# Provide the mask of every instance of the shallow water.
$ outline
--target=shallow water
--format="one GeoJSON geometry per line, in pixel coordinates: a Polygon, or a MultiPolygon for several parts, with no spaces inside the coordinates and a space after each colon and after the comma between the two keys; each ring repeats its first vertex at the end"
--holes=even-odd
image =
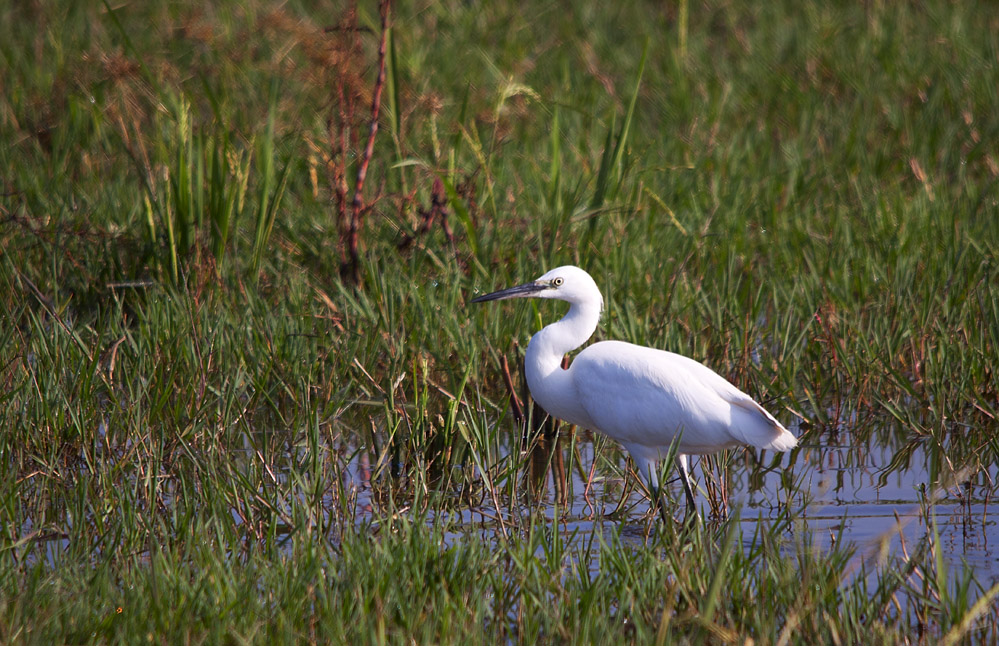
{"type": "Polygon", "coordinates": [[[877,550],[883,538],[889,538],[889,553],[898,554],[935,530],[927,524],[935,523],[947,565],[958,570],[965,564],[973,570],[977,580],[987,587],[999,582],[999,516],[991,503],[997,492],[999,469],[994,463],[962,483],[941,488],[930,474],[935,471],[924,444],[916,444],[902,466],[892,465],[898,449],[891,446],[872,446],[860,451],[848,446],[828,446],[809,450],[814,456],[805,483],[814,501],[806,507],[802,526],[813,535],[820,546],[828,546],[837,535],[857,546],[861,554],[869,554],[877,550]]]}
{"type": "MultiPolygon", "coordinates": [[[[749,548],[757,522],[774,522],[791,510],[793,532],[820,551],[837,544],[853,546],[857,559],[872,564],[880,556],[910,555],[918,542],[938,531],[946,565],[957,572],[967,565],[983,588],[999,583],[999,517],[992,503],[999,487],[999,467],[993,463],[960,485],[940,488],[932,475],[940,470],[922,443],[909,443],[903,446],[854,444],[842,433],[839,444],[804,445],[793,459],[785,455],[773,469],[754,469],[752,477],[740,452],[733,452],[728,471],[729,511],[738,509],[744,524],[743,541],[749,548]],[[787,507],[781,506],[787,499],[787,479],[793,492],[787,507]],[[893,462],[903,447],[908,458],[893,462]]],[[[627,488],[622,473],[627,464],[623,454],[601,441],[603,455],[597,456],[594,442],[581,434],[575,445],[578,463],[568,462],[567,504],[556,505],[557,489],[550,474],[535,497],[534,511],[540,511],[567,536],[584,544],[594,532],[619,531],[624,542],[644,543],[659,520],[651,518],[648,499],[634,487],[627,488]],[[592,468],[595,461],[604,468],[608,459],[618,462],[620,469],[592,468]]],[[[499,532],[496,510],[487,498],[480,509],[457,509],[448,513],[462,525],[475,526],[486,534],[499,532]]],[[[346,474],[358,488],[359,509],[372,509],[364,454],[349,464],[346,474]]],[[[705,493],[705,466],[713,473],[718,469],[695,457],[691,469],[699,485],[698,502],[702,515],[711,516],[705,493]]],[[[682,491],[674,473],[668,487],[675,517],[680,518],[684,512],[682,491]]],[[[502,503],[504,515],[530,514],[529,505],[502,503]]],[[[448,541],[461,541],[461,534],[448,535],[448,541]]],[[[769,465],[774,455],[767,455],[763,463],[769,465]]],[[[789,551],[795,541],[789,536],[789,551]]]]}
{"type": "MultiPolygon", "coordinates": [[[[808,442],[791,454],[779,456],[731,451],[724,469],[717,466],[721,461],[695,458],[691,468],[698,485],[698,505],[710,523],[709,488],[723,469],[726,475],[729,511],[742,517],[744,546],[750,549],[758,523],[773,523],[789,514],[793,520],[786,545],[790,554],[803,541],[822,551],[836,544],[854,547],[856,563],[872,564],[879,555],[902,557],[936,530],[946,565],[955,571],[970,567],[978,583],[986,589],[999,582],[999,518],[992,503],[999,488],[999,465],[994,464],[954,480],[961,485],[940,488],[937,473],[950,474],[953,467],[941,465],[941,453],[932,451],[928,442],[910,441],[864,444],[843,431],[836,442],[827,437],[808,442]]],[[[579,545],[591,545],[593,536],[617,534],[623,542],[641,547],[662,521],[650,513],[648,498],[633,485],[635,478],[623,476],[629,464],[624,453],[610,442],[579,432],[570,447],[561,446],[567,475],[566,499],[558,505],[558,489],[550,472],[528,503],[526,477],[520,473],[523,494],[517,502],[483,496],[477,507],[458,501],[446,513],[461,529],[445,536],[447,543],[461,542],[470,530],[491,538],[507,528],[524,527],[531,515],[540,513],[567,538],[579,545]]],[[[368,453],[359,449],[327,446],[322,449],[349,457],[340,472],[345,490],[353,494],[355,523],[377,522],[376,501],[370,482],[372,470],[368,453]]],[[[40,531],[33,540],[41,549],[28,557],[54,564],[69,545],[65,534],[40,531]]],[[[674,472],[668,482],[673,515],[684,516],[683,493],[674,472]]],[[[22,527],[22,536],[31,536],[36,530],[30,520],[22,527]]],[[[245,456],[233,455],[233,460],[255,460],[249,447],[245,456]]],[[[277,467],[277,479],[287,482],[285,473],[277,467]]],[[[289,465],[299,462],[295,456],[287,456],[289,465]]]]}

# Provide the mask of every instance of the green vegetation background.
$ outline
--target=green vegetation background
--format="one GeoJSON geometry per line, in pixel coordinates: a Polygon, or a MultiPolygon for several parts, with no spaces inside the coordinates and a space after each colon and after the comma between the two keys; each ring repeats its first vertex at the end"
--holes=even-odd
{"type": "MultiPolygon", "coordinates": [[[[573,544],[537,509],[520,505],[522,462],[498,367],[502,355],[516,368],[519,348],[557,306],[465,307],[470,295],[534,277],[556,264],[579,263],[602,285],[608,307],[598,335],[666,348],[700,358],[761,400],[814,447],[840,441],[896,447],[901,460],[918,444],[929,456],[927,487],[982,481],[995,461],[999,347],[999,9],[991,3],[903,2],[644,3],[424,1],[393,6],[380,84],[378,5],[327,3],[67,3],[40,1],[1,5],[0,76],[0,640],[6,643],[619,641],[800,643],[996,642],[996,588],[945,567],[933,531],[908,554],[860,565],[849,548],[813,551],[805,538],[786,542],[802,493],[789,475],[780,496],[792,501],[786,520],[741,538],[738,520],[692,529],[664,528],[636,549],[609,527],[573,544]],[[382,110],[359,204],[357,264],[352,265],[349,237],[357,174],[366,161],[372,99],[380,85],[382,110]],[[374,469],[371,497],[362,501],[345,469],[363,453],[374,469]],[[488,529],[461,523],[462,513],[485,507],[500,511],[488,529]]],[[[620,470],[615,448],[601,443],[601,469],[620,470]]]]}

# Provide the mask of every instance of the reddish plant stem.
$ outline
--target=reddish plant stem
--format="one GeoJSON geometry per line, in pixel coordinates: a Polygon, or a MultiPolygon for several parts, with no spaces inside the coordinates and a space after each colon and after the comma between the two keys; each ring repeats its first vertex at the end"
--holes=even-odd
{"type": "Polygon", "coordinates": [[[509,365],[506,356],[501,356],[501,363],[502,375],[509,394],[510,402],[515,421],[519,424],[523,423],[524,417],[522,404],[516,393],[511,375],[510,374],[509,365]]]}
{"type": "Polygon", "coordinates": [[[382,93],[385,85],[387,40],[389,21],[390,0],[381,0],[379,7],[381,22],[381,34],[378,51],[378,73],[373,92],[371,116],[367,141],[358,169],[351,205],[351,210],[346,242],[348,257],[345,265],[342,269],[343,276],[355,283],[359,282],[358,269],[359,263],[358,244],[359,232],[364,216],[370,208],[364,201],[363,190],[368,169],[372,157],[378,127],[382,93]]]}

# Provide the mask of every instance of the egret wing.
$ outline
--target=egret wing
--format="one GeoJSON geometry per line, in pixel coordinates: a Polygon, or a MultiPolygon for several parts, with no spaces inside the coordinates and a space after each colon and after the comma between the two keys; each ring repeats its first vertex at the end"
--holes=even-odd
{"type": "Polygon", "coordinates": [[[798,444],[796,438],[763,407],[748,395],[706,366],[690,358],[670,353],[665,353],[672,355],[675,359],[700,380],[702,384],[731,406],[731,429],[742,436],[745,444],[781,451],[789,450],[798,444]]]}
{"type": "Polygon", "coordinates": [[[581,405],[600,431],[624,444],[658,447],[668,446],[678,433],[683,433],[679,449],[683,453],[712,452],[727,447],[747,444],[770,447],[784,432],[793,439],[764,409],[726,380],[698,362],[676,354],[621,342],[607,341],[590,346],[578,355],[570,371],[581,405]]]}

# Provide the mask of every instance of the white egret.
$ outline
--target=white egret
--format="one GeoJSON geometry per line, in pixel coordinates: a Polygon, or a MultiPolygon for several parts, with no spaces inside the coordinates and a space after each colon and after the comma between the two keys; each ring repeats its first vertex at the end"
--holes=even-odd
{"type": "Polygon", "coordinates": [[[576,266],[561,266],[531,282],[477,297],[471,303],[526,297],[564,300],[571,305],[565,317],[534,334],[526,350],[525,367],[527,382],[533,399],[553,417],[606,435],[619,443],[629,452],[640,475],[645,478],[665,518],[655,464],[666,457],[676,440],[676,455],[689,508],[697,514],[689,477],[688,455],[713,453],[730,447],[749,446],[786,452],[797,445],[797,439],[757,402],[708,367],[682,355],[620,341],[602,341],[589,346],[577,355],[567,370],[560,368],[564,355],[585,343],[596,329],[603,305],[601,292],[589,274],[576,266]]]}

